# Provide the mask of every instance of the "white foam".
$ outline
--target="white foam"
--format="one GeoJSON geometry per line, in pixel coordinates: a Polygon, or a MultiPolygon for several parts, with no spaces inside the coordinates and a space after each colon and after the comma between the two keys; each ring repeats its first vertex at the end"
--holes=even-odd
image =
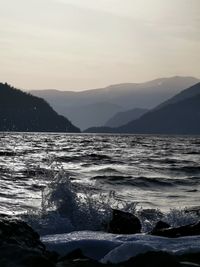
{"type": "Polygon", "coordinates": [[[185,237],[173,239],[169,238],[152,236],[148,235],[141,234],[131,235],[117,235],[100,232],[84,231],[74,232],[68,234],[64,234],[44,236],[42,240],[46,245],[48,249],[57,251],[62,255],[67,254],[72,251],[79,248],[82,250],[83,254],[91,258],[102,262],[103,263],[111,262],[112,263],[117,263],[122,262],[130,258],[139,254],[144,253],[148,251],[164,251],[168,252],[172,254],[179,254],[195,252],[200,252],[200,236],[185,237]]]}

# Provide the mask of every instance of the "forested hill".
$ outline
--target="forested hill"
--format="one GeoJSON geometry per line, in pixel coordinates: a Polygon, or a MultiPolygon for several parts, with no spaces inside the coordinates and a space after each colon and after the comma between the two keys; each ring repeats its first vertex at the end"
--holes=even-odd
{"type": "Polygon", "coordinates": [[[66,118],[57,114],[46,101],[41,98],[33,96],[29,94],[23,92],[7,84],[0,83],[0,131],[10,131],[45,132],[79,132],[80,130],[76,127],[66,118]]]}

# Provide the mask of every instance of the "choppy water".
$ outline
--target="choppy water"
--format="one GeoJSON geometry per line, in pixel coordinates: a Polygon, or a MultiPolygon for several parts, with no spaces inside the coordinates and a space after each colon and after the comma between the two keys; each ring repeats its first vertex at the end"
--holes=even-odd
{"type": "Polygon", "coordinates": [[[7,213],[17,213],[26,211],[30,207],[36,208],[40,206],[41,200],[41,190],[51,179],[53,169],[64,167],[63,168],[70,176],[72,181],[83,184],[91,190],[98,192],[103,192],[111,190],[115,190],[117,194],[117,198],[129,201],[138,202],[141,207],[159,208],[165,210],[170,208],[198,206],[200,198],[200,137],[172,137],[156,136],[124,135],[77,135],[55,134],[17,134],[0,133],[0,212],[7,213]]]}

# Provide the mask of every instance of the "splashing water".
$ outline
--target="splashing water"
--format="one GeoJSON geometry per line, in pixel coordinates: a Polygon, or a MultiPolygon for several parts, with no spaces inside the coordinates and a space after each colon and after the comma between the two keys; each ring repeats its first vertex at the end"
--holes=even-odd
{"type": "Polygon", "coordinates": [[[85,187],[79,184],[72,183],[68,174],[61,168],[59,171],[52,170],[51,178],[51,182],[42,191],[42,196],[41,207],[37,212],[29,211],[27,215],[23,216],[23,219],[27,220],[37,231],[43,234],[46,233],[57,233],[70,232],[76,230],[103,230],[111,218],[113,207],[134,213],[136,209],[136,203],[127,203],[123,201],[118,202],[114,191],[110,191],[109,193],[102,193],[96,194],[92,188],[85,187]]]}
{"type": "Polygon", "coordinates": [[[41,234],[46,234],[65,233],[73,231],[87,230],[100,231],[104,231],[107,224],[110,220],[112,215],[112,208],[118,209],[135,214],[141,220],[143,232],[148,232],[152,230],[156,223],[160,220],[167,222],[174,227],[194,223],[199,220],[199,215],[195,213],[189,212],[185,209],[171,209],[169,212],[163,213],[158,209],[149,209],[143,210],[142,208],[138,209],[137,208],[138,203],[125,202],[117,199],[116,193],[112,191],[106,194],[101,193],[97,194],[92,188],[77,184],[72,182],[69,175],[60,166],[60,169],[52,169],[49,175],[50,183],[42,191],[42,195],[41,208],[36,212],[30,211],[22,217],[29,223],[41,234]]]}

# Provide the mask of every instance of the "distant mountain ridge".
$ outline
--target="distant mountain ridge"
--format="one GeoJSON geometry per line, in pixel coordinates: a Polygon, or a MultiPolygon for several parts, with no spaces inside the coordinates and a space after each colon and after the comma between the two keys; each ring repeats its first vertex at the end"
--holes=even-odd
{"type": "Polygon", "coordinates": [[[0,131],[38,132],[80,132],[80,130],[72,124],[69,120],[62,116],[57,114],[50,106],[46,101],[42,99],[23,92],[7,84],[0,83],[0,131]]]}
{"type": "Polygon", "coordinates": [[[64,108],[63,113],[61,109],[60,111],[61,115],[62,113],[71,114],[72,120],[73,121],[79,121],[79,126],[83,129],[85,129],[86,122],[89,126],[90,125],[100,126],[105,123],[105,118],[112,116],[117,113],[123,109],[121,106],[107,102],[96,102],[98,103],[94,103],[83,106],[82,105],[68,108],[64,108]],[[81,121],[80,119],[81,116],[81,121]]]}
{"type": "Polygon", "coordinates": [[[48,101],[57,112],[65,116],[75,123],[75,124],[83,129],[93,126],[105,125],[106,123],[112,116],[119,112],[138,107],[140,108],[151,109],[185,89],[199,82],[199,80],[193,77],[180,77],[176,76],[174,77],[156,79],[148,82],[140,83],[128,83],[108,86],[104,88],[88,90],[79,92],[51,90],[35,90],[29,91],[34,95],[41,97],[48,101]],[[100,109],[96,110],[95,105],[98,103],[102,103],[106,104],[107,113],[104,113],[102,107],[102,114],[99,113],[100,109]],[[120,108],[115,110],[115,114],[113,112],[113,104],[120,108]],[[99,119],[94,115],[98,113],[99,115],[99,119]],[[109,111],[109,105],[111,106],[109,111]]]}
{"type": "Polygon", "coordinates": [[[124,133],[147,134],[195,134],[200,135],[200,83],[197,84],[183,91],[179,94],[160,105],[156,108],[144,114],[140,119],[134,120],[129,123],[117,128],[109,128],[104,127],[98,128],[94,127],[85,131],[90,132],[119,133],[124,133]]]}
{"type": "Polygon", "coordinates": [[[107,127],[119,127],[128,123],[133,120],[137,119],[147,112],[148,110],[149,109],[134,108],[133,109],[121,112],[119,112],[113,116],[113,117],[108,120],[104,126],[107,127]]]}
{"type": "Polygon", "coordinates": [[[173,97],[160,104],[160,105],[156,107],[157,109],[165,106],[170,104],[174,104],[180,101],[197,95],[200,94],[200,92],[199,88],[198,83],[194,85],[189,88],[185,89],[173,97]]]}

